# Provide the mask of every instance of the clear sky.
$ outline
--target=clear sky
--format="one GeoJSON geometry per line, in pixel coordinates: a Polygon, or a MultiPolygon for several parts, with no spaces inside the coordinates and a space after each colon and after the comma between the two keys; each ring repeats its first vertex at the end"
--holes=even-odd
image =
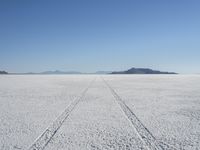
{"type": "Polygon", "coordinates": [[[86,72],[91,72],[99,70],[124,70],[133,67],[148,67],[165,71],[175,71],[181,73],[200,73],[200,0],[102,0],[9,0],[0,0],[0,70],[5,70],[9,72],[37,72],[49,70],[66,70],[64,71],[74,70],[86,72]]]}

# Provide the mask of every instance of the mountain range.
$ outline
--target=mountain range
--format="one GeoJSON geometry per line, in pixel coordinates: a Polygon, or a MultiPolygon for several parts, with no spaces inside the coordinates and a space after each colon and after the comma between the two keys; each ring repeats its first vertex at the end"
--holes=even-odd
{"type": "Polygon", "coordinates": [[[27,74],[109,74],[113,71],[99,71],[92,73],[87,73],[76,71],[64,71],[57,70],[53,71],[46,71],[38,73],[28,72],[30,73],[24,73],[27,74]]]}
{"type": "Polygon", "coordinates": [[[147,68],[131,68],[131,69],[124,71],[115,71],[110,73],[113,74],[176,74],[178,73],[172,72],[166,72],[155,70],[154,70],[147,68]]]}
{"type": "Polygon", "coordinates": [[[81,72],[75,71],[62,71],[57,70],[53,71],[47,71],[39,73],[40,74],[83,74],[81,72]]]}
{"type": "MultiPolygon", "coordinates": [[[[77,71],[62,71],[58,70],[52,71],[47,71],[36,73],[32,72],[24,73],[9,73],[10,74],[43,74],[45,75],[50,74],[48,75],[55,74],[178,74],[174,72],[170,72],[162,71],[154,70],[147,68],[133,68],[123,71],[99,71],[92,73],[85,73],[77,71]]],[[[9,72],[4,71],[0,71],[0,74],[9,74],[7,73],[9,72]]]]}
{"type": "Polygon", "coordinates": [[[9,74],[5,71],[0,71],[0,74],[9,74]]]}

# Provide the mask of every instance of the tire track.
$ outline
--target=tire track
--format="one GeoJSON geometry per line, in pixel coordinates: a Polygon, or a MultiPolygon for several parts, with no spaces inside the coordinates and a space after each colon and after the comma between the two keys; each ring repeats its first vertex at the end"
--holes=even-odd
{"type": "Polygon", "coordinates": [[[135,129],[138,135],[143,142],[147,147],[148,149],[153,150],[178,150],[175,147],[163,142],[163,143],[158,142],[151,132],[145,127],[139,119],[126,104],[114,90],[102,77],[103,82],[107,85],[107,86],[110,90],[112,94],[115,98],[117,102],[121,108],[128,119],[131,123],[135,129]]]}
{"type": "Polygon", "coordinates": [[[73,101],[56,120],[42,133],[28,149],[29,150],[43,150],[45,147],[50,141],[55,134],[62,125],[67,118],[70,114],[75,108],[77,105],[85,95],[88,90],[93,83],[96,79],[96,78],[92,80],[89,85],[76,100],[73,101]]]}

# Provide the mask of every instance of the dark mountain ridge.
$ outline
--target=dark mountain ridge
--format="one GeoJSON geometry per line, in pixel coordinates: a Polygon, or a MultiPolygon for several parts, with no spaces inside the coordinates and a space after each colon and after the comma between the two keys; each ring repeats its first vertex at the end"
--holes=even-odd
{"type": "Polygon", "coordinates": [[[0,71],[0,74],[8,74],[8,72],[4,71],[0,71]]]}
{"type": "Polygon", "coordinates": [[[81,74],[81,72],[75,71],[62,71],[57,70],[53,71],[47,71],[39,73],[40,74],[81,74]]]}
{"type": "Polygon", "coordinates": [[[53,71],[48,71],[37,73],[32,72],[26,73],[9,73],[5,71],[0,71],[0,74],[31,74],[29,75],[34,74],[32,75],[37,74],[53,74],[51,75],[58,74],[178,74],[174,72],[172,72],[160,71],[147,68],[131,68],[131,69],[124,71],[99,71],[92,73],[84,73],[76,71],[61,71],[57,70],[53,71]]]}
{"type": "Polygon", "coordinates": [[[165,72],[162,71],[154,70],[147,68],[131,68],[131,69],[124,71],[115,71],[110,74],[178,74],[174,72],[167,72],[163,71],[165,72]]]}

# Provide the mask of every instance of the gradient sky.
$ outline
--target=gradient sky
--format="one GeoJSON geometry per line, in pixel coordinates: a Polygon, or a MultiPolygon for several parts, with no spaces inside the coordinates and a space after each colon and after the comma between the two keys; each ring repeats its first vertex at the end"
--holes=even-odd
{"type": "Polygon", "coordinates": [[[132,67],[148,67],[165,71],[175,71],[181,73],[200,73],[200,0],[102,0],[9,0],[0,0],[0,70],[5,70],[9,72],[37,72],[49,70],[66,70],[64,71],[74,70],[86,72],[91,72],[99,70],[123,70],[132,67]]]}

